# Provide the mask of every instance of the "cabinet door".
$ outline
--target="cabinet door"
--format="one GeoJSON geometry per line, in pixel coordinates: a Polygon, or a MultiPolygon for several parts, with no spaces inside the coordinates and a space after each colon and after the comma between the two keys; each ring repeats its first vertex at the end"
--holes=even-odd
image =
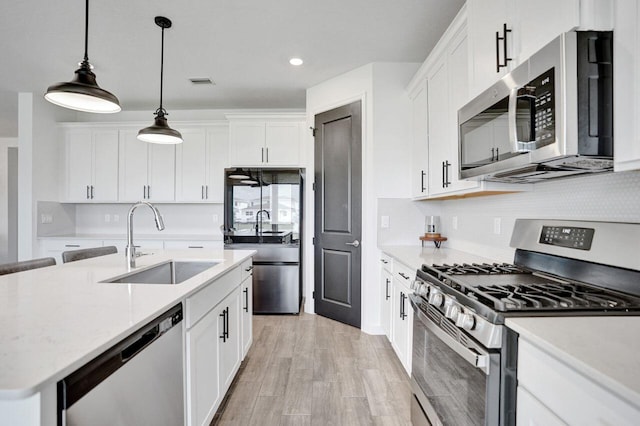
{"type": "Polygon", "coordinates": [[[248,122],[236,123],[232,122],[229,129],[230,133],[230,143],[229,147],[231,156],[231,166],[248,166],[263,165],[265,142],[265,126],[264,122],[248,122]]]}
{"type": "Polygon", "coordinates": [[[565,0],[561,1],[547,0],[516,0],[514,6],[514,24],[518,31],[514,33],[514,62],[518,64],[524,61],[562,33],[572,30],[580,25],[580,0],[565,0]]]}
{"type": "Polygon", "coordinates": [[[92,201],[97,202],[116,202],[118,199],[118,162],[119,134],[117,130],[101,130],[93,132],[93,176],[91,196],[92,201]]]}
{"type": "Polygon", "coordinates": [[[242,335],[242,359],[244,359],[252,343],[252,314],[253,310],[252,301],[252,288],[253,278],[251,274],[242,282],[241,289],[242,290],[241,297],[241,315],[242,319],[241,323],[242,335]]]}
{"type": "Polygon", "coordinates": [[[454,141],[451,140],[451,133],[449,127],[450,107],[446,58],[443,54],[428,75],[428,100],[429,152],[429,194],[434,195],[446,192],[446,167],[451,163],[449,158],[450,146],[454,141]]]}
{"type": "Polygon", "coordinates": [[[226,308],[226,328],[227,334],[226,338],[220,341],[219,354],[220,394],[224,395],[231,384],[236,372],[239,367],[241,359],[240,351],[241,339],[240,306],[240,290],[238,286],[230,295],[226,297],[223,301],[214,311],[218,312],[218,326],[219,334],[221,336],[224,329],[224,321],[223,312],[226,308]]]}
{"type": "Polygon", "coordinates": [[[134,130],[126,130],[120,132],[120,176],[119,183],[120,189],[119,193],[120,197],[120,201],[133,202],[145,199],[146,195],[147,176],[148,172],[147,168],[148,154],[148,143],[140,141],[136,138],[138,132],[134,130]]]}
{"type": "Polygon", "coordinates": [[[219,337],[220,330],[219,311],[215,309],[207,314],[186,333],[187,358],[187,400],[189,405],[187,409],[188,424],[192,426],[208,425],[213,418],[215,410],[221,399],[221,392],[219,387],[218,356],[219,346],[222,342],[219,337]]]}
{"type": "Polygon", "coordinates": [[[403,286],[393,279],[392,315],[392,346],[403,366],[407,369],[408,359],[408,353],[407,355],[409,334],[408,325],[408,314],[410,309],[410,304],[406,297],[407,293],[403,286]]]}
{"type": "Polygon", "coordinates": [[[384,332],[388,339],[392,340],[391,326],[392,304],[392,294],[393,290],[392,279],[392,274],[382,268],[381,275],[381,325],[384,332]]]}
{"type": "Polygon", "coordinates": [[[529,425],[533,426],[537,425],[552,426],[562,426],[567,425],[550,410],[523,388],[518,385],[517,392],[517,402],[516,423],[520,425],[529,425]]]}
{"type": "Polygon", "coordinates": [[[229,164],[228,154],[229,140],[229,129],[226,125],[209,129],[206,131],[207,146],[207,152],[206,156],[208,161],[206,186],[205,191],[206,200],[210,202],[217,202],[222,203],[224,199],[224,170],[229,164]]]}
{"type": "Polygon", "coordinates": [[[206,140],[204,129],[180,129],[184,142],[176,147],[176,200],[186,202],[200,202],[205,200],[205,194],[207,159],[206,140]]]}
{"type": "Polygon", "coordinates": [[[93,155],[91,129],[75,130],[75,129],[68,132],[66,136],[66,197],[67,201],[81,201],[85,202],[90,200],[90,187],[92,183],[92,161],[93,155]]]}
{"type": "Polygon", "coordinates": [[[420,198],[428,195],[428,110],[427,85],[426,80],[416,90],[411,96],[412,110],[412,193],[413,198],[420,198]]]}
{"type": "Polygon", "coordinates": [[[148,182],[147,199],[151,201],[175,201],[175,145],[168,145],[148,144],[148,182]]]}
{"type": "Polygon", "coordinates": [[[457,111],[469,101],[468,44],[467,30],[464,27],[453,39],[447,51],[447,74],[448,78],[449,102],[448,136],[447,140],[450,141],[448,159],[449,164],[447,172],[450,184],[446,187],[447,191],[455,191],[468,189],[478,187],[478,181],[465,181],[459,179],[459,157],[458,117],[457,111]]]}
{"type": "MultiPolygon", "coordinates": [[[[504,63],[504,46],[501,40],[496,46],[496,32],[503,36],[503,25],[507,24],[508,29],[516,30],[512,28],[512,22],[509,22],[508,5],[508,0],[468,0],[467,4],[469,33],[471,43],[471,67],[472,83],[470,93],[473,97],[485,90],[504,75],[511,66],[497,70],[497,59],[504,63]]],[[[513,32],[507,34],[507,54],[512,56],[513,32]]],[[[546,18],[550,13],[545,13],[546,18]]]]}
{"type": "Polygon", "coordinates": [[[301,126],[297,123],[266,123],[265,132],[265,138],[266,152],[263,160],[265,164],[275,166],[294,166],[299,165],[300,159],[301,126]]]}

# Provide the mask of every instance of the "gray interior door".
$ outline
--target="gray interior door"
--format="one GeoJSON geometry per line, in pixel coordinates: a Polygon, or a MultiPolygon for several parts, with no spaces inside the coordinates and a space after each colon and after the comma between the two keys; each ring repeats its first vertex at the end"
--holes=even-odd
{"type": "Polygon", "coordinates": [[[361,249],[360,245],[362,208],[361,197],[361,102],[359,101],[315,116],[315,245],[314,249],[315,269],[314,273],[315,313],[358,327],[361,323],[361,249]]]}

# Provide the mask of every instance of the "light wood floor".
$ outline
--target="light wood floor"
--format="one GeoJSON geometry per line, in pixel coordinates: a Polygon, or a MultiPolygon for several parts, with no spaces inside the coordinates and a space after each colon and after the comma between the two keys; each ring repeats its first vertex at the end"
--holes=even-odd
{"type": "Polygon", "coordinates": [[[220,417],[216,424],[225,425],[410,425],[410,402],[411,394],[408,377],[385,336],[370,336],[357,329],[320,316],[302,313],[298,316],[253,316],[253,343],[220,417]]]}

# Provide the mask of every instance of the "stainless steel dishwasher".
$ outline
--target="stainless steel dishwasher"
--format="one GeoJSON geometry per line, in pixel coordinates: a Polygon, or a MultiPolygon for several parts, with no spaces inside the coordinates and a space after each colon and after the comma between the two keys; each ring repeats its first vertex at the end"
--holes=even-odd
{"type": "Polygon", "coordinates": [[[89,425],[95,426],[138,425],[164,425],[168,426],[183,425],[184,418],[182,326],[182,303],[163,314],[62,380],[58,384],[58,426],[89,425]]]}

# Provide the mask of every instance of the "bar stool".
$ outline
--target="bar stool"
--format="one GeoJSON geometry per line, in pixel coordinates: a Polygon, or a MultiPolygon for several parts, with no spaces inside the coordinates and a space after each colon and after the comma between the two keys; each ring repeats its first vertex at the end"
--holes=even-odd
{"type": "Polygon", "coordinates": [[[56,265],[56,260],[52,257],[42,258],[15,262],[7,263],[0,265],[0,275],[12,274],[13,273],[56,265]]]}
{"type": "Polygon", "coordinates": [[[117,248],[114,246],[105,246],[101,247],[82,249],[62,252],[62,257],[63,263],[66,263],[85,259],[117,253],[117,248]]]}

